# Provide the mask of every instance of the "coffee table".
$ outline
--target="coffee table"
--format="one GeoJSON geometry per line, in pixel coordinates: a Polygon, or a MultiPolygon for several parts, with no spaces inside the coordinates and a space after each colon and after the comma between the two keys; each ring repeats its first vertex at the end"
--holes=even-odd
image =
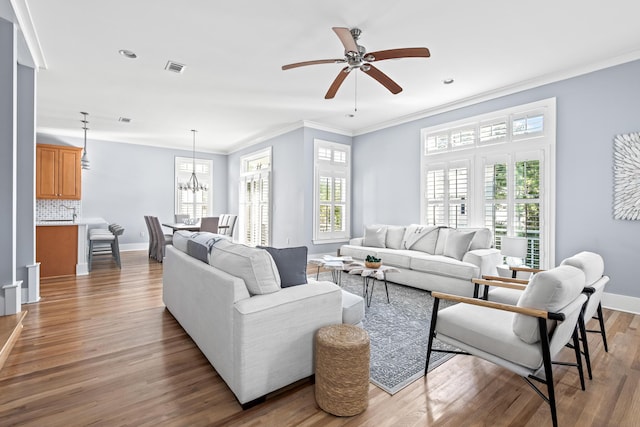
{"type": "Polygon", "coordinates": [[[311,264],[317,265],[318,269],[316,275],[316,280],[318,280],[319,274],[321,268],[325,268],[331,271],[332,277],[333,282],[340,285],[342,271],[348,268],[348,265],[353,261],[350,256],[340,257],[326,255],[319,259],[310,259],[309,262],[311,264]]]}
{"type": "Polygon", "coordinates": [[[368,268],[362,263],[358,262],[354,262],[345,267],[349,274],[360,274],[363,279],[363,297],[367,303],[367,307],[370,307],[374,288],[376,280],[383,281],[388,303],[390,303],[386,274],[389,272],[400,272],[400,270],[394,267],[382,265],[377,268],[368,268]]]}

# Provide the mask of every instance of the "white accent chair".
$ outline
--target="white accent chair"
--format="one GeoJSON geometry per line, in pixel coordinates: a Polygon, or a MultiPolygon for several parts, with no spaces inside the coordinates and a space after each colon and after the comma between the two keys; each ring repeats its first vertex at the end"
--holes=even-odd
{"type": "MultiPolygon", "coordinates": [[[[601,302],[606,285],[609,281],[609,277],[604,274],[604,259],[599,255],[593,252],[583,251],[562,261],[560,265],[568,265],[581,269],[585,275],[585,290],[589,299],[578,325],[580,329],[582,345],[582,352],[585,358],[589,378],[593,379],[588,342],[586,331],[600,333],[603,341],[605,351],[608,352],[608,348],[601,302]],[[586,330],[586,322],[592,318],[598,319],[600,330],[586,330]]],[[[486,292],[490,288],[489,283],[481,280],[474,280],[474,284],[485,284],[485,299],[495,302],[511,304],[516,303],[528,281],[522,280],[507,279],[491,276],[482,277],[494,281],[498,280],[506,282],[497,286],[486,292]]],[[[536,273],[543,270],[520,267],[516,270],[536,273]]]]}
{"type": "Polygon", "coordinates": [[[426,367],[432,351],[460,353],[474,355],[496,364],[522,376],[550,406],[553,425],[557,427],[557,416],[553,378],[552,363],[576,366],[579,372],[581,387],[585,389],[577,330],[577,323],[587,299],[584,292],[585,275],[580,269],[566,265],[534,275],[515,305],[497,303],[478,299],[433,292],[434,304],[428,342],[426,367]],[[552,362],[553,357],[572,339],[577,363],[552,362]],[[433,347],[434,338],[462,350],[454,351],[433,347]],[[440,299],[455,301],[461,303],[439,310],[440,299]],[[545,384],[547,388],[547,396],[533,384],[532,380],[545,384]]]}

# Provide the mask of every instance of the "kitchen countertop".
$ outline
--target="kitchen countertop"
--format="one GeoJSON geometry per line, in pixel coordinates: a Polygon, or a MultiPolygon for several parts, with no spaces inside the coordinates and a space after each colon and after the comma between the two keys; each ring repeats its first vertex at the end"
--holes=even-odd
{"type": "Polygon", "coordinates": [[[58,226],[81,225],[105,225],[109,223],[102,218],[89,218],[81,217],[83,218],[78,218],[74,221],[70,219],[66,220],[56,220],[58,219],[50,220],[41,220],[36,222],[36,226],[58,226]]]}

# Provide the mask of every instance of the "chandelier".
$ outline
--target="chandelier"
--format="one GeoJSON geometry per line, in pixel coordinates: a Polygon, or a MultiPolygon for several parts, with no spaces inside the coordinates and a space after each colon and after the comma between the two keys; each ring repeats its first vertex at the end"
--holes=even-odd
{"type": "Polygon", "coordinates": [[[197,130],[193,129],[191,131],[193,134],[193,146],[192,169],[192,173],[190,179],[185,183],[179,183],[178,186],[180,190],[192,191],[194,194],[198,191],[207,191],[209,185],[200,183],[196,175],[196,170],[195,165],[196,161],[195,156],[195,137],[197,130]]]}
{"type": "Polygon", "coordinates": [[[85,170],[89,170],[90,168],[89,162],[87,154],[87,131],[88,129],[87,124],[89,123],[87,120],[88,113],[84,112],[80,112],[83,116],[83,120],[80,121],[84,124],[83,125],[82,129],[84,130],[84,147],[83,154],[81,158],[81,168],[85,170]]]}

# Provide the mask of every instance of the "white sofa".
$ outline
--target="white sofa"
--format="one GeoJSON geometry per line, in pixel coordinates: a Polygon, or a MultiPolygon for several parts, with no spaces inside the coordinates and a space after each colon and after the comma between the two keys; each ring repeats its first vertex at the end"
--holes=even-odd
{"type": "MultiPolygon", "coordinates": [[[[256,295],[253,288],[241,278],[201,261],[174,247],[168,246],[163,266],[163,303],[197,345],[243,406],[248,407],[261,400],[269,393],[313,374],[313,340],[315,332],[323,326],[345,322],[358,324],[364,316],[364,304],[361,297],[343,292],[337,285],[330,282],[309,280],[309,284],[268,290],[263,294],[256,295]]],[[[217,259],[232,270],[233,245],[267,253],[263,250],[224,242],[225,251],[217,259]]],[[[241,275],[256,273],[240,265],[235,267],[243,268],[241,275]]],[[[213,254],[218,251],[216,242],[208,260],[213,264],[213,254]]],[[[260,268],[272,269],[268,260],[260,268]]]]}
{"type": "Polygon", "coordinates": [[[502,257],[499,250],[492,248],[492,232],[487,228],[469,229],[455,229],[444,227],[436,227],[413,224],[408,226],[386,225],[373,225],[365,227],[365,235],[359,238],[351,239],[349,244],[341,246],[338,253],[343,256],[350,256],[358,260],[364,260],[368,254],[381,258],[384,265],[396,267],[400,272],[387,272],[387,279],[393,282],[431,291],[437,291],[466,296],[473,296],[473,289],[470,280],[485,275],[497,275],[497,265],[502,264],[502,257]]]}

